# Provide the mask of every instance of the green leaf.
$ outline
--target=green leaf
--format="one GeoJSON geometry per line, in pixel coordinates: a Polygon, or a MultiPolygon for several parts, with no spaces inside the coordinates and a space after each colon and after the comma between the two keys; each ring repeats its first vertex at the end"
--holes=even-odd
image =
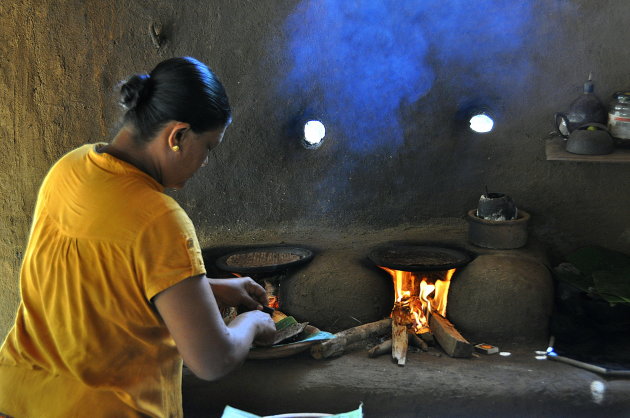
{"type": "Polygon", "coordinates": [[[630,303],[630,268],[624,268],[611,271],[600,271],[594,272],[592,276],[594,281],[596,292],[610,303],[630,303]]]}
{"type": "Polygon", "coordinates": [[[601,247],[593,246],[589,246],[578,249],[567,257],[567,261],[574,265],[578,269],[587,277],[597,271],[609,271],[619,269],[630,268],[630,256],[625,254],[601,247]]]}
{"type": "Polygon", "coordinates": [[[562,264],[553,269],[554,276],[558,279],[568,283],[581,290],[585,292],[589,292],[594,285],[593,279],[590,275],[588,276],[579,273],[573,265],[568,263],[562,263],[562,264]]]}
{"type": "Polygon", "coordinates": [[[292,316],[287,316],[276,323],[276,330],[280,330],[292,325],[297,324],[298,324],[297,320],[292,316]]]}

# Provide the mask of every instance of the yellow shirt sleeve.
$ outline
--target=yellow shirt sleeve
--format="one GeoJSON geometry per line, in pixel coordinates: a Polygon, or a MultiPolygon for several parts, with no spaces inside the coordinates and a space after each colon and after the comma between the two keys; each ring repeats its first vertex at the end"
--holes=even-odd
{"type": "Polygon", "coordinates": [[[159,216],[139,233],[135,247],[134,257],[137,270],[137,276],[148,300],[152,298],[162,291],[187,278],[205,274],[205,269],[199,244],[192,223],[183,210],[176,208],[159,216]]]}

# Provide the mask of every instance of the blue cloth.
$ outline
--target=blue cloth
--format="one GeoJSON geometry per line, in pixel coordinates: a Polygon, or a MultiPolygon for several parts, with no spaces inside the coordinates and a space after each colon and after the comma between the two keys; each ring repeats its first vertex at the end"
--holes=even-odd
{"type": "Polygon", "coordinates": [[[322,414],[312,413],[297,413],[283,414],[268,416],[260,416],[243,411],[232,407],[228,405],[225,408],[221,418],[271,418],[278,417],[276,418],[287,417],[316,417],[343,418],[363,418],[362,408],[363,404],[361,403],[357,409],[352,411],[333,415],[321,413],[322,414]]]}
{"type": "Polygon", "coordinates": [[[301,340],[289,343],[283,344],[278,344],[273,346],[276,347],[293,344],[311,341],[323,340],[327,340],[331,339],[336,338],[335,335],[328,332],[323,331],[319,331],[310,335],[306,338],[301,340]]]}

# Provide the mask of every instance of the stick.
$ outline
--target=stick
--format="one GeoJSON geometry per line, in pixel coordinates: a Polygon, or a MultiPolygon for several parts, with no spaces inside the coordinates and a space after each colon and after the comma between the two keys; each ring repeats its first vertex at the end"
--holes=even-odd
{"type": "Polygon", "coordinates": [[[368,352],[368,357],[373,358],[374,358],[392,351],[392,341],[393,340],[389,339],[375,346],[371,349],[368,352]]]}
{"type": "Polygon", "coordinates": [[[427,352],[428,350],[428,346],[426,342],[422,340],[419,336],[411,332],[408,334],[409,344],[415,347],[419,348],[423,351],[427,352]]]}
{"type": "Polygon", "coordinates": [[[606,368],[587,363],[561,356],[555,355],[547,355],[548,359],[568,364],[588,370],[597,373],[610,376],[626,377],[630,376],[630,370],[622,370],[606,369],[606,368]]]}
{"type": "Polygon", "coordinates": [[[387,318],[382,320],[366,324],[348,329],[335,334],[335,338],[313,345],[310,351],[312,357],[316,359],[322,359],[339,356],[343,354],[346,347],[352,343],[386,334],[391,325],[391,318],[387,318]]]}
{"type": "Polygon", "coordinates": [[[473,347],[455,328],[447,319],[436,313],[431,313],[429,321],[430,326],[435,338],[445,352],[452,357],[470,357],[473,351],[473,347]]]}
{"type": "Polygon", "coordinates": [[[434,345],[434,340],[433,333],[431,332],[425,332],[417,335],[423,340],[423,341],[429,345],[434,345]]]}
{"type": "Polygon", "coordinates": [[[399,324],[394,320],[392,323],[392,358],[396,361],[399,366],[404,366],[406,362],[406,356],[408,348],[408,335],[407,326],[403,324],[399,324]]]}

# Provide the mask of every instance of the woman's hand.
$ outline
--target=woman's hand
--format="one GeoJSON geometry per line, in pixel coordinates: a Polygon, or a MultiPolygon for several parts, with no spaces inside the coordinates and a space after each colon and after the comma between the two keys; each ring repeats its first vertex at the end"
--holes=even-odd
{"type": "Polygon", "coordinates": [[[271,346],[274,342],[276,331],[275,323],[273,321],[270,315],[261,311],[253,310],[252,311],[246,312],[238,316],[237,319],[240,317],[244,317],[255,322],[257,327],[257,331],[256,336],[253,342],[255,346],[271,346]]]}
{"type": "Polygon", "coordinates": [[[235,368],[246,358],[253,343],[259,345],[272,345],[275,333],[275,325],[269,315],[255,309],[262,303],[266,303],[266,296],[263,288],[249,278],[217,280],[218,284],[208,285],[208,279],[203,275],[187,278],[157,294],[153,301],[176,344],[177,348],[185,363],[198,377],[208,380],[216,380],[235,368]],[[239,315],[226,326],[217,307],[217,297],[212,291],[216,288],[226,303],[246,305],[254,309],[239,315]]]}
{"type": "Polygon", "coordinates": [[[258,284],[249,277],[241,277],[239,278],[215,279],[208,279],[209,282],[218,304],[221,309],[228,307],[242,307],[248,310],[261,310],[263,305],[267,305],[268,301],[266,293],[263,287],[258,284]]]}

